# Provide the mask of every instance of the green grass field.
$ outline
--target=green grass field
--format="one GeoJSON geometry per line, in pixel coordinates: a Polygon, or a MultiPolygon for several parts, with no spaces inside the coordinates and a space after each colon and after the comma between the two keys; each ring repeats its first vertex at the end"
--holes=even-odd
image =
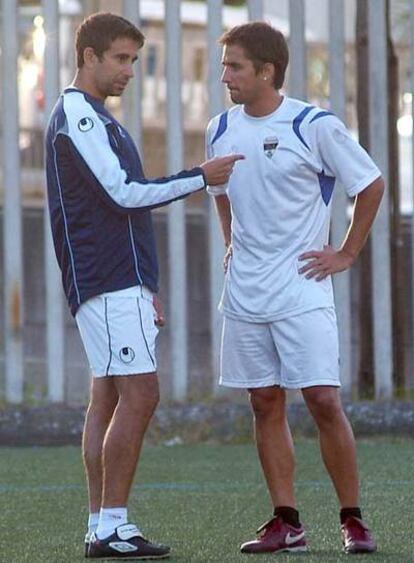
{"type": "MultiPolygon", "coordinates": [[[[300,439],[297,443],[297,493],[302,519],[306,527],[309,546],[308,554],[265,556],[248,556],[238,553],[238,544],[253,537],[256,527],[270,515],[270,506],[253,446],[145,446],[130,505],[130,518],[139,524],[149,537],[170,544],[173,549],[172,561],[179,563],[274,561],[304,563],[343,561],[353,557],[341,554],[337,506],[334,492],[320,461],[316,441],[300,439]]],[[[85,487],[79,449],[73,447],[49,448],[0,449],[0,561],[5,563],[74,562],[83,560],[83,537],[87,515],[85,487]]],[[[414,478],[413,473],[414,441],[381,440],[359,441],[359,455],[362,483],[362,503],[367,520],[373,529],[379,545],[379,552],[369,556],[356,556],[358,561],[405,563],[414,561],[414,478]]]]}

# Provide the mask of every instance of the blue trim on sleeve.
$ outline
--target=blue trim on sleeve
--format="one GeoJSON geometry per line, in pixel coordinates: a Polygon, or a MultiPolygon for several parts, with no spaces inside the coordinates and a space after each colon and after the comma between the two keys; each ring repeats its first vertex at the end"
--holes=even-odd
{"type": "Polygon", "coordinates": [[[228,120],[228,111],[224,112],[220,116],[219,124],[215,135],[212,141],[211,140],[211,145],[212,145],[223,135],[227,128],[228,120]]]}
{"type": "Polygon", "coordinates": [[[308,150],[310,150],[310,148],[304,139],[300,131],[300,127],[302,123],[302,122],[307,115],[315,106],[307,106],[303,111],[294,118],[292,127],[294,132],[302,143],[305,145],[308,150]]]}
{"type": "Polygon", "coordinates": [[[327,176],[323,171],[318,174],[318,178],[321,192],[322,198],[326,206],[328,206],[330,202],[333,192],[336,179],[335,177],[327,176]]]}
{"type": "Polygon", "coordinates": [[[322,111],[318,113],[310,120],[310,124],[311,123],[320,118],[326,116],[335,115],[331,112],[329,111],[322,111]]]}

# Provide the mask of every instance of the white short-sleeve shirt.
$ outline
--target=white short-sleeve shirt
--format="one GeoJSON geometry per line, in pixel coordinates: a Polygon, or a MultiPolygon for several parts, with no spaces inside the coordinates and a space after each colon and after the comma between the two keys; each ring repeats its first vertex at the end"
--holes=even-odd
{"type": "Polygon", "coordinates": [[[230,200],[232,212],[232,238],[233,254],[226,277],[220,308],[226,316],[253,322],[269,322],[321,307],[330,307],[334,304],[331,278],[318,282],[297,272],[303,264],[297,258],[306,251],[321,250],[328,241],[333,189],[338,182],[351,197],[358,194],[382,174],[368,154],[351,136],[341,121],[329,112],[295,99],[284,97],[281,104],[272,114],[258,118],[249,116],[240,105],[210,120],[207,131],[207,153],[209,157],[238,153],[244,154],[246,159],[237,163],[227,185],[208,189],[212,196],[226,193],[230,200]]]}

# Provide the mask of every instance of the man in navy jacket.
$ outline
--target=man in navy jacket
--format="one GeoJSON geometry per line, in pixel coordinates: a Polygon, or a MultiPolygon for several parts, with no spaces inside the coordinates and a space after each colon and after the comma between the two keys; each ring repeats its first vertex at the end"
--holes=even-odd
{"type": "Polygon", "coordinates": [[[64,90],[51,115],[46,141],[48,198],[55,251],[62,274],[63,285],[72,313],[76,319],[92,371],[91,397],[83,434],[83,455],[88,484],[90,513],[86,538],[86,556],[94,558],[110,557],[114,558],[169,557],[169,547],[148,542],[135,525],[128,524],[127,501],[145,432],[159,399],[159,393],[154,350],[157,331],[153,298],[158,289],[158,268],[151,209],[182,198],[209,185],[220,185],[227,181],[238,156],[234,155],[208,161],[196,168],[167,177],[150,180],[145,178],[139,154],[129,134],[104,107],[106,96],[121,96],[133,73],[133,65],[145,38],[133,24],[121,17],[106,12],[89,16],[79,27],[76,38],[77,72],[72,85],[64,90]]]}

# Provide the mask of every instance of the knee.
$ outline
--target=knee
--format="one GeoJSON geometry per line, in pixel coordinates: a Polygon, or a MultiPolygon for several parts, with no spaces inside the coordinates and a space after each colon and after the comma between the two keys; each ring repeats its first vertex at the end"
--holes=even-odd
{"type": "Polygon", "coordinates": [[[130,411],[130,413],[138,417],[151,418],[155,411],[159,403],[160,397],[158,386],[157,388],[148,389],[139,395],[139,397],[132,395],[126,395],[121,397],[122,404],[130,411]]]}
{"type": "Polygon", "coordinates": [[[118,400],[118,396],[114,397],[109,397],[91,398],[88,408],[88,415],[103,421],[110,420],[113,414],[116,407],[118,400]]]}
{"type": "Polygon", "coordinates": [[[260,419],[265,418],[280,419],[284,419],[285,415],[285,401],[274,393],[263,391],[265,390],[250,390],[250,401],[255,418],[260,419]]]}
{"type": "Polygon", "coordinates": [[[313,395],[305,399],[311,413],[316,422],[321,425],[327,424],[331,425],[339,418],[343,418],[343,411],[341,403],[338,397],[329,393],[326,393],[322,392],[311,394],[313,395]]]}
{"type": "Polygon", "coordinates": [[[160,393],[158,387],[157,388],[157,389],[152,391],[150,395],[147,400],[147,407],[150,412],[151,410],[151,415],[153,414],[157,407],[160,401],[160,393]]]}

